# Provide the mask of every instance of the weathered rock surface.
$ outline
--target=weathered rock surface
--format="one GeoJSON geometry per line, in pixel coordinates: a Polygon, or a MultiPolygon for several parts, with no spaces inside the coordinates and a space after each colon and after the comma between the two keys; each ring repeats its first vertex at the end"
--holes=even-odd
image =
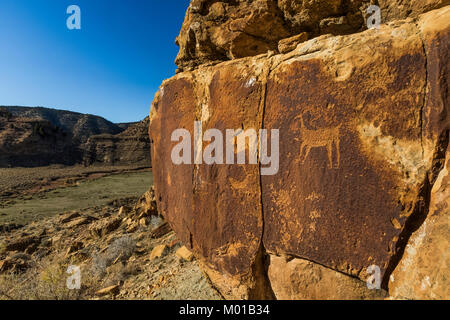
{"type": "Polygon", "coordinates": [[[434,183],[429,200],[428,215],[419,221],[424,223],[410,226],[415,231],[409,239],[400,262],[390,278],[389,291],[393,298],[414,299],[446,299],[450,298],[449,283],[449,268],[450,206],[450,180],[448,174],[450,166],[450,149],[445,150],[445,146],[449,140],[448,132],[450,108],[448,92],[449,64],[449,33],[442,31],[435,35],[433,31],[436,25],[448,23],[448,19],[445,15],[446,9],[441,9],[441,14],[431,15],[426,15],[421,18],[421,28],[425,47],[428,52],[428,61],[427,68],[429,97],[426,101],[426,108],[429,112],[424,113],[425,143],[437,139],[443,140],[442,148],[435,151],[441,155],[441,163],[437,163],[436,167],[445,166],[441,171],[435,170],[429,175],[434,183]],[[442,127],[447,129],[446,134],[439,136],[442,127]]]}
{"type": "Polygon", "coordinates": [[[294,0],[238,0],[228,1],[206,0],[192,0],[186,14],[185,20],[176,42],[180,49],[175,62],[181,70],[190,70],[201,64],[208,64],[265,53],[270,50],[277,51],[279,41],[305,32],[310,38],[325,34],[341,35],[359,32],[367,29],[367,20],[370,16],[367,12],[367,8],[371,5],[379,5],[381,12],[381,23],[387,23],[396,20],[410,17],[415,18],[420,14],[449,5],[450,0],[428,0],[420,1],[398,0],[382,0],[378,1],[364,0],[351,1],[345,0],[298,1],[294,0]]]}
{"type": "Polygon", "coordinates": [[[294,259],[287,261],[286,257],[280,257],[271,255],[268,271],[268,276],[275,295],[278,300],[350,300],[373,299],[382,299],[386,297],[387,293],[383,290],[369,290],[366,283],[357,279],[308,261],[300,259],[294,259]]]}
{"type": "MultiPolygon", "coordinates": [[[[430,192],[442,167],[449,133],[448,66],[450,6],[427,13],[416,20],[398,21],[356,34],[335,37],[326,35],[311,39],[286,55],[263,55],[221,63],[215,66],[205,65],[190,72],[180,73],[163,83],[152,105],[150,131],[156,197],[159,210],[179,237],[200,261],[212,281],[226,298],[327,298],[320,293],[332,279],[342,279],[342,283],[328,289],[329,298],[344,299],[374,298],[375,294],[360,287],[370,277],[367,270],[370,265],[379,266],[384,290],[401,257],[405,245],[414,229],[427,215],[430,192]],[[175,129],[184,128],[194,138],[194,121],[201,121],[203,131],[214,128],[225,134],[225,129],[279,129],[279,169],[276,175],[261,175],[259,164],[174,164],[171,159],[172,148],[180,142],[170,140],[175,129]],[[302,294],[289,283],[289,277],[305,280],[308,274],[320,279],[302,294]]],[[[187,19],[198,18],[191,11],[207,13],[212,7],[203,1],[188,12],[187,19]]],[[[194,159],[194,141],[191,137],[190,159],[194,159]]]]}
{"type": "Polygon", "coordinates": [[[253,270],[255,264],[260,265],[260,242],[262,235],[262,222],[259,183],[259,167],[255,165],[174,165],[171,160],[171,133],[178,128],[186,128],[193,135],[194,119],[203,119],[205,124],[204,129],[215,128],[222,130],[229,128],[249,127],[258,128],[262,125],[262,105],[261,95],[263,88],[261,82],[255,80],[263,73],[261,60],[252,61],[247,65],[236,62],[227,63],[220,69],[211,68],[188,74],[184,73],[165,82],[156,98],[152,108],[152,120],[150,129],[152,142],[152,152],[157,152],[157,156],[153,157],[158,169],[153,172],[159,209],[165,216],[172,227],[189,247],[205,258],[211,268],[226,272],[246,283],[248,291],[243,290],[241,297],[251,298],[266,291],[257,286],[254,279],[253,270]],[[233,117],[228,117],[231,105],[241,111],[233,117]],[[241,104],[244,96],[245,102],[241,104]]]}
{"type": "Polygon", "coordinates": [[[398,241],[402,241],[408,227],[406,222],[423,213],[425,204],[424,198],[431,182],[428,177],[435,169],[434,158],[448,129],[447,113],[448,101],[439,106],[443,91],[438,89],[446,85],[447,77],[442,65],[448,49],[431,46],[424,46],[421,35],[448,48],[448,8],[430,14],[419,22],[419,27],[414,23],[406,23],[396,26],[383,26],[380,31],[370,30],[361,34],[340,38],[331,38],[310,42],[298,50],[305,53],[317,51],[307,56],[275,57],[276,67],[268,79],[264,128],[290,128],[280,133],[280,171],[278,175],[261,177],[265,218],[264,243],[267,250],[299,256],[364,279],[366,267],[377,264],[384,273],[395,259],[398,241]],[[444,77],[430,77],[430,70],[444,70],[444,77]]]}
{"type": "Polygon", "coordinates": [[[294,50],[297,46],[299,44],[308,40],[308,34],[305,32],[302,33],[292,37],[280,40],[278,44],[278,51],[281,53],[287,53],[294,50]]]}
{"type": "Polygon", "coordinates": [[[415,231],[409,240],[405,250],[405,253],[400,263],[390,278],[389,286],[389,290],[393,298],[404,299],[448,299],[450,295],[449,277],[450,263],[449,245],[450,237],[450,147],[446,159],[446,166],[440,173],[432,190],[429,212],[427,218],[417,231],[415,231]]]}
{"type": "Polygon", "coordinates": [[[269,50],[277,50],[279,40],[305,32],[309,33],[313,37],[324,33],[341,34],[346,34],[363,30],[364,26],[365,9],[370,5],[370,1],[360,0],[356,1],[338,0],[306,1],[278,0],[261,0],[249,1],[241,0],[231,1],[201,0],[192,0],[180,33],[175,43],[181,47],[175,63],[182,69],[191,69],[201,64],[251,56],[267,52],[269,50]]]}

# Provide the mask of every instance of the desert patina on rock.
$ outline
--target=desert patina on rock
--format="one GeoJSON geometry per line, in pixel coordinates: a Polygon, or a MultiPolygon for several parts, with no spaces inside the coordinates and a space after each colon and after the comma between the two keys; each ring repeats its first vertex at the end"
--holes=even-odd
{"type": "Polygon", "coordinates": [[[263,201],[265,218],[264,245],[267,250],[306,258],[337,270],[364,278],[364,269],[373,264],[385,270],[395,250],[395,245],[407,219],[421,203],[420,197],[427,171],[432,167],[431,158],[422,157],[420,121],[426,86],[426,61],[417,27],[413,24],[404,24],[398,27],[384,26],[379,31],[370,30],[358,35],[308,42],[290,57],[274,57],[280,60],[268,80],[264,128],[287,128],[280,132],[280,171],[278,175],[262,177],[263,201]],[[315,52],[308,55],[301,54],[312,45],[315,52]]]}
{"type": "MultiPolygon", "coordinates": [[[[372,265],[379,267],[385,290],[390,273],[395,270],[414,225],[419,224],[427,214],[430,191],[442,167],[443,153],[448,143],[448,39],[449,7],[427,13],[416,20],[399,21],[357,34],[336,37],[325,35],[298,45],[294,51],[284,55],[249,57],[181,73],[164,82],[152,106],[150,131],[158,208],[179,236],[195,254],[213,282],[226,298],[308,298],[289,287],[288,274],[280,275],[284,269],[294,277],[302,277],[311,263],[316,273],[326,272],[325,281],[303,285],[320,286],[334,278],[342,278],[345,285],[331,292],[329,298],[374,298],[377,294],[365,291],[363,284],[369,277],[368,267],[372,265]],[[261,176],[258,165],[240,165],[172,164],[171,151],[178,141],[170,141],[173,130],[184,128],[193,136],[194,121],[202,121],[202,129],[280,129],[280,167],[277,175],[261,176]],[[292,264],[303,266],[289,269],[292,264]],[[352,282],[349,277],[360,278],[352,282]],[[291,259],[299,260],[289,265],[291,259]]],[[[311,298],[325,298],[312,289],[304,293],[311,298]]]]}
{"type": "Polygon", "coordinates": [[[262,223],[259,182],[259,165],[218,164],[174,165],[171,160],[171,150],[177,142],[170,141],[172,132],[179,128],[185,128],[193,137],[194,119],[203,123],[203,131],[214,128],[224,131],[229,128],[237,129],[260,128],[262,123],[262,104],[261,95],[263,88],[260,79],[265,70],[262,57],[245,65],[236,62],[230,62],[220,68],[207,68],[187,74],[183,73],[164,83],[153,104],[150,130],[152,139],[152,151],[158,154],[153,158],[155,167],[155,183],[159,209],[173,227],[179,231],[178,235],[198,256],[202,256],[204,265],[211,277],[222,274],[231,279],[237,279],[237,288],[243,283],[241,288],[236,289],[234,284],[227,280],[219,280],[224,286],[223,291],[233,291],[228,297],[253,298],[271,297],[261,288],[265,285],[253,276],[255,265],[261,265],[260,242],[262,235],[262,223]],[[233,117],[229,117],[230,106],[240,106],[240,111],[233,117]],[[161,132],[153,135],[152,132],[161,132]]]}

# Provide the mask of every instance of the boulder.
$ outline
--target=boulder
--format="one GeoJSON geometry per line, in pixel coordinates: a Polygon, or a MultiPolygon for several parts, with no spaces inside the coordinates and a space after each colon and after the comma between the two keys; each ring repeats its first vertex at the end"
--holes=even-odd
{"type": "Polygon", "coordinates": [[[308,34],[306,32],[302,32],[301,34],[288,38],[279,41],[278,46],[278,51],[281,53],[287,53],[293,50],[297,47],[297,45],[304,42],[309,39],[308,38],[308,34]]]}
{"type": "Polygon", "coordinates": [[[141,218],[153,216],[157,216],[158,214],[156,205],[156,201],[154,193],[154,188],[152,187],[139,198],[136,204],[133,209],[138,215],[139,218],[141,218]]]}
{"type": "Polygon", "coordinates": [[[429,96],[425,103],[424,116],[424,143],[429,149],[431,141],[441,139],[441,148],[436,150],[436,154],[439,155],[435,168],[430,174],[431,183],[429,187],[431,191],[427,198],[429,205],[422,218],[410,226],[413,233],[405,239],[406,248],[400,251],[401,259],[389,280],[389,291],[392,297],[396,298],[417,299],[447,299],[450,295],[448,280],[449,266],[449,257],[448,253],[450,232],[449,227],[449,201],[450,197],[448,172],[450,167],[450,150],[445,148],[449,140],[449,101],[448,94],[449,60],[449,35],[448,31],[449,21],[447,14],[450,10],[446,7],[433,14],[423,15],[420,19],[420,26],[425,49],[428,53],[427,68],[428,82],[427,91],[429,96]],[[435,30],[438,25],[446,25],[447,29],[442,28],[436,35],[435,30]],[[442,135],[438,135],[442,126],[448,130],[442,135]]]}
{"type": "Polygon", "coordinates": [[[97,219],[91,216],[81,216],[79,217],[74,219],[65,224],[64,227],[69,229],[77,227],[88,224],[97,219]]]}
{"type": "Polygon", "coordinates": [[[7,252],[15,251],[24,252],[27,248],[31,246],[38,245],[40,242],[40,238],[36,236],[25,236],[20,238],[14,239],[12,239],[4,244],[2,251],[7,252]]]}
{"type": "Polygon", "coordinates": [[[59,219],[59,222],[63,224],[67,223],[77,218],[81,217],[81,216],[78,212],[74,211],[75,212],[71,212],[61,215],[59,219]]]}
{"type": "Polygon", "coordinates": [[[84,248],[84,246],[83,242],[79,241],[74,241],[76,242],[71,243],[69,247],[67,249],[65,255],[65,257],[69,257],[72,253],[75,253],[79,251],[84,248]]]}
{"type": "Polygon", "coordinates": [[[162,224],[154,228],[154,230],[152,230],[151,234],[150,234],[152,238],[159,238],[167,234],[172,231],[169,224],[165,222],[162,223],[162,224]]]}
{"type": "Polygon", "coordinates": [[[157,258],[160,258],[166,254],[167,250],[167,246],[165,245],[157,245],[152,251],[150,255],[150,259],[151,261],[157,258]]]}
{"type": "Polygon", "coordinates": [[[99,290],[95,293],[100,296],[109,295],[114,295],[118,293],[119,293],[120,289],[120,285],[113,285],[99,290]]]}
{"type": "Polygon", "coordinates": [[[92,236],[97,237],[102,237],[107,235],[119,228],[122,222],[122,220],[120,216],[114,216],[116,217],[109,218],[105,218],[101,220],[97,221],[90,226],[89,229],[92,236]]]}
{"type": "MultiPolygon", "coordinates": [[[[246,64],[231,61],[218,68],[209,68],[191,73],[182,73],[164,82],[152,105],[151,126],[152,153],[157,152],[152,157],[152,162],[155,167],[154,174],[155,191],[158,209],[188,248],[205,258],[211,268],[220,270],[245,281],[250,275],[261,245],[260,240],[262,236],[262,221],[259,184],[259,169],[256,165],[175,165],[171,160],[171,151],[175,143],[170,141],[172,132],[179,128],[185,128],[194,137],[194,118],[204,119],[204,129],[215,128],[219,129],[247,127],[260,128],[262,123],[262,104],[261,95],[263,88],[261,81],[256,81],[263,73],[264,57],[246,64]],[[230,108],[238,108],[242,111],[229,117],[230,108]]],[[[249,280],[249,287],[253,287],[253,280],[249,280]]]]}
{"type": "Polygon", "coordinates": [[[4,272],[13,273],[22,272],[24,271],[32,265],[31,256],[28,254],[21,253],[17,253],[9,257],[4,260],[0,261],[0,273],[6,273],[4,272]]]}
{"type": "Polygon", "coordinates": [[[191,251],[189,250],[184,246],[180,248],[176,251],[176,254],[178,257],[187,261],[192,261],[194,257],[191,251]]]}

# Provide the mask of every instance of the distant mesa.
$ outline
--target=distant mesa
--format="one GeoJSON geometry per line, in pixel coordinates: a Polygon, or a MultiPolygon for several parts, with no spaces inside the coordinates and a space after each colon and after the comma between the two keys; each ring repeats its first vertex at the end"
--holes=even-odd
{"type": "Polygon", "coordinates": [[[150,167],[150,151],[148,133],[148,122],[126,123],[116,124],[98,116],[48,108],[38,107],[0,106],[0,167],[34,167],[55,164],[72,165],[79,164],[92,165],[96,164],[115,165],[132,165],[137,164],[150,167]],[[139,154],[131,159],[130,155],[135,151],[139,154]]]}
{"type": "Polygon", "coordinates": [[[53,125],[60,128],[66,132],[72,134],[72,138],[78,142],[82,143],[86,142],[89,137],[93,135],[106,133],[111,134],[117,134],[123,131],[121,127],[101,117],[93,115],[41,107],[29,107],[9,106],[4,108],[17,118],[25,118],[43,120],[49,121],[53,125]]]}

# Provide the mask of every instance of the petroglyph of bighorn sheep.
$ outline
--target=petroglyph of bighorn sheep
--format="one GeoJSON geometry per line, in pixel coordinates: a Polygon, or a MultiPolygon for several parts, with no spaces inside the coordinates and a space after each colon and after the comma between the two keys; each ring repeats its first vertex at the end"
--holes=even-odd
{"type": "Polygon", "coordinates": [[[312,148],[326,147],[327,152],[328,156],[328,166],[330,169],[333,168],[333,142],[336,148],[337,164],[337,168],[339,168],[340,162],[340,130],[341,124],[335,127],[327,128],[321,128],[313,130],[307,128],[303,121],[303,114],[296,117],[295,119],[300,119],[301,128],[300,129],[300,139],[295,139],[302,141],[300,149],[300,158],[303,165],[305,162],[312,148]],[[304,156],[302,157],[303,152],[304,156]]]}

